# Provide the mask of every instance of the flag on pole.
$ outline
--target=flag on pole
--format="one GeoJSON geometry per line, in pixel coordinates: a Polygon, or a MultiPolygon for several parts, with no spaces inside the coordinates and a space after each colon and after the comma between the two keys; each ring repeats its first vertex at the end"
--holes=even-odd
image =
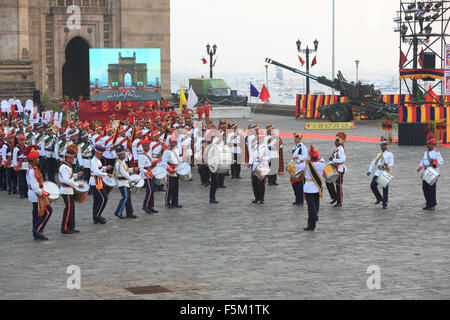
{"type": "Polygon", "coordinates": [[[252,83],[250,83],[250,96],[252,97],[256,97],[258,98],[260,93],[252,83]]]}
{"type": "Polygon", "coordinates": [[[182,86],[181,82],[180,85],[180,110],[183,110],[183,106],[188,104],[187,103],[187,102],[182,86]]]}
{"type": "Polygon", "coordinates": [[[401,51],[400,56],[400,61],[399,68],[403,68],[403,65],[408,61],[404,53],[402,52],[404,51],[401,51]]]}
{"type": "Polygon", "coordinates": [[[300,55],[299,57],[298,55],[299,59],[299,60],[302,66],[306,63],[305,62],[300,55]]]}
{"type": "Polygon", "coordinates": [[[311,64],[311,68],[312,67],[317,64],[317,57],[315,56],[311,64]]]}
{"type": "Polygon", "coordinates": [[[219,56],[217,56],[213,64],[213,67],[215,67],[218,57],[219,56]]]}
{"type": "Polygon", "coordinates": [[[201,60],[203,63],[203,64],[207,64],[207,61],[203,56],[201,60]]]}
{"type": "Polygon", "coordinates": [[[270,95],[266,86],[265,85],[264,83],[263,86],[259,95],[259,99],[263,102],[264,102],[270,98],[270,95]]]}
{"type": "Polygon", "coordinates": [[[191,85],[189,90],[189,94],[187,104],[187,108],[189,109],[193,109],[193,108],[198,102],[198,98],[191,85]]]}
{"type": "Polygon", "coordinates": [[[423,69],[423,49],[422,47],[421,53],[419,55],[418,62],[421,68],[423,69]]]}

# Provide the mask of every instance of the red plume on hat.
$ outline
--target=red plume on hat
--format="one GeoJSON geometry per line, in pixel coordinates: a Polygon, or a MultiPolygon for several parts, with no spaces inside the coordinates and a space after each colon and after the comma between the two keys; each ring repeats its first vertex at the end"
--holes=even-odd
{"type": "Polygon", "coordinates": [[[427,140],[426,144],[434,144],[432,145],[436,144],[436,138],[435,134],[430,132],[430,133],[427,134],[427,140]]]}
{"type": "Polygon", "coordinates": [[[70,151],[69,153],[77,154],[79,152],[79,148],[74,144],[71,145],[66,148],[66,151],[70,151]]]}
{"type": "Polygon", "coordinates": [[[347,136],[344,132],[340,132],[336,134],[336,138],[341,140],[344,141],[345,141],[347,136]]]}
{"type": "Polygon", "coordinates": [[[31,161],[39,157],[40,155],[38,151],[35,151],[40,149],[40,147],[36,145],[31,145],[26,148],[25,147],[24,154],[26,155],[27,159],[31,161]]]}
{"type": "Polygon", "coordinates": [[[309,154],[310,158],[314,158],[315,159],[319,158],[319,153],[317,149],[312,145],[311,144],[309,154]]]}

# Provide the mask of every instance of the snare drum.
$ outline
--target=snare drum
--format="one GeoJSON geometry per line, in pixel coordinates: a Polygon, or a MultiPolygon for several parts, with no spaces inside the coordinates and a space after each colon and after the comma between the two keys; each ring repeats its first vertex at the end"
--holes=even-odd
{"type": "Polygon", "coordinates": [[[192,175],[191,168],[190,164],[186,163],[180,163],[176,168],[176,172],[180,180],[187,181],[191,180],[192,179],[192,175]]]}
{"type": "Polygon", "coordinates": [[[43,187],[44,191],[45,191],[50,194],[49,195],[48,198],[51,204],[53,204],[57,201],[56,200],[60,198],[60,190],[57,184],[53,183],[54,182],[46,181],[48,182],[44,182],[43,187]]]}
{"type": "Polygon", "coordinates": [[[264,164],[259,164],[257,168],[253,171],[253,175],[255,175],[259,180],[263,180],[270,172],[270,167],[264,164]]]}
{"type": "Polygon", "coordinates": [[[385,188],[389,185],[393,178],[393,177],[389,172],[385,171],[383,171],[383,173],[378,177],[376,181],[378,185],[379,185],[383,188],[385,188]]]}
{"type": "Polygon", "coordinates": [[[158,186],[166,184],[168,172],[167,171],[163,166],[157,166],[151,170],[154,176],[154,178],[153,180],[155,185],[159,185],[158,186]]]}
{"type": "Polygon", "coordinates": [[[90,188],[88,183],[83,180],[78,180],[74,182],[74,183],[78,185],[83,185],[83,187],[81,188],[74,188],[74,201],[82,203],[86,201],[88,197],[89,191],[90,188]]]}
{"type": "Polygon", "coordinates": [[[209,168],[212,173],[223,174],[227,174],[230,170],[231,166],[233,162],[233,156],[231,151],[229,147],[225,145],[221,146],[214,144],[209,145],[205,152],[207,155],[205,156],[206,162],[209,168]]]}
{"type": "Polygon", "coordinates": [[[288,165],[287,170],[291,176],[291,179],[294,180],[298,179],[302,176],[304,171],[298,168],[298,165],[296,161],[295,160],[291,160],[288,165]]]}
{"type": "Polygon", "coordinates": [[[102,178],[104,183],[107,187],[111,187],[112,188],[117,186],[117,182],[115,178],[111,177],[107,176],[109,177],[104,177],[102,178]]]}
{"type": "Polygon", "coordinates": [[[424,171],[422,179],[431,186],[435,184],[439,178],[440,177],[440,173],[435,169],[433,167],[429,167],[424,171]]]}
{"type": "Polygon", "coordinates": [[[130,187],[132,193],[137,193],[144,187],[145,183],[144,179],[142,179],[140,175],[131,175],[131,181],[132,179],[131,187],[131,189],[130,187]]]}
{"type": "Polygon", "coordinates": [[[339,173],[337,172],[332,164],[328,164],[330,165],[325,166],[323,170],[323,177],[329,182],[335,183],[338,179],[339,177],[339,173]]]}

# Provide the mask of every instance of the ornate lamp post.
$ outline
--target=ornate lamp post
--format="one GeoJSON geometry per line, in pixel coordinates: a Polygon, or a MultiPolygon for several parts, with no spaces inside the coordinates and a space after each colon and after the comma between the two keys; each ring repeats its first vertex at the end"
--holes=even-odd
{"type": "Polygon", "coordinates": [[[206,47],[207,49],[207,53],[210,57],[210,78],[213,78],[213,56],[216,55],[217,48],[218,47],[214,44],[211,51],[211,47],[208,43],[206,47]]]}
{"type": "MultiPolygon", "coordinates": [[[[304,53],[306,56],[306,73],[310,74],[309,73],[309,70],[310,66],[309,61],[309,57],[310,53],[314,53],[317,52],[319,42],[317,39],[313,42],[314,48],[315,49],[309,49],[308,45],[306,48],[307,49],[301,49],[301,41],[299,40],[296,42],[298,53],[304,53]]],[[[308,77],[306,80],[306,94],[309,95],[310,93],[310,80],[308,77]]]]}

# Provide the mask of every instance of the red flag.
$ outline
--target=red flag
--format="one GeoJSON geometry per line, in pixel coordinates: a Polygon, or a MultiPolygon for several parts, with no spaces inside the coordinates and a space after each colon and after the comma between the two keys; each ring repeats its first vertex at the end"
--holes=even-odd
{"type": "Polygon", "coordinates": [[[422,47],[421,53],[419,55],[418,61],[421,68],[423,69],[423,49],[422,47]]]}
{"type": "Polygon", "coordinates": [[[264,102],[270,98],[270,95],[267,88],[266,87],[264,83],[260,93],[259,98],[262,102],[264,102]]]}
{"type": "Polygon", "coordinates": [[[207,64],[207,61],[203,56],[201,60],[203,63],[203,64],[207,64]]]}
{"type": "Polygon", "coordinates": [[[215,66],[218,58],[218,56],[217,56],[213,64],[213,66],[215,66]]]}
{"type": "Polygon", "coordinates": [[[306,63],[305,62],[300,55],[299,57],[298,55],[301,64],[302,66],[306,63]]]}
{"type": "Polygon", "coordinates": [[[311,68],[312,67],[317,64],[317,60],[315,56],[311,64],[311,68]]]}
{"type": "Polygon", "coordinates": [[[400,61],[399,68],[403,68],[403,65],[408,61],[404,53],[403,52],[402,50],[400,56],[400,61]]]}

